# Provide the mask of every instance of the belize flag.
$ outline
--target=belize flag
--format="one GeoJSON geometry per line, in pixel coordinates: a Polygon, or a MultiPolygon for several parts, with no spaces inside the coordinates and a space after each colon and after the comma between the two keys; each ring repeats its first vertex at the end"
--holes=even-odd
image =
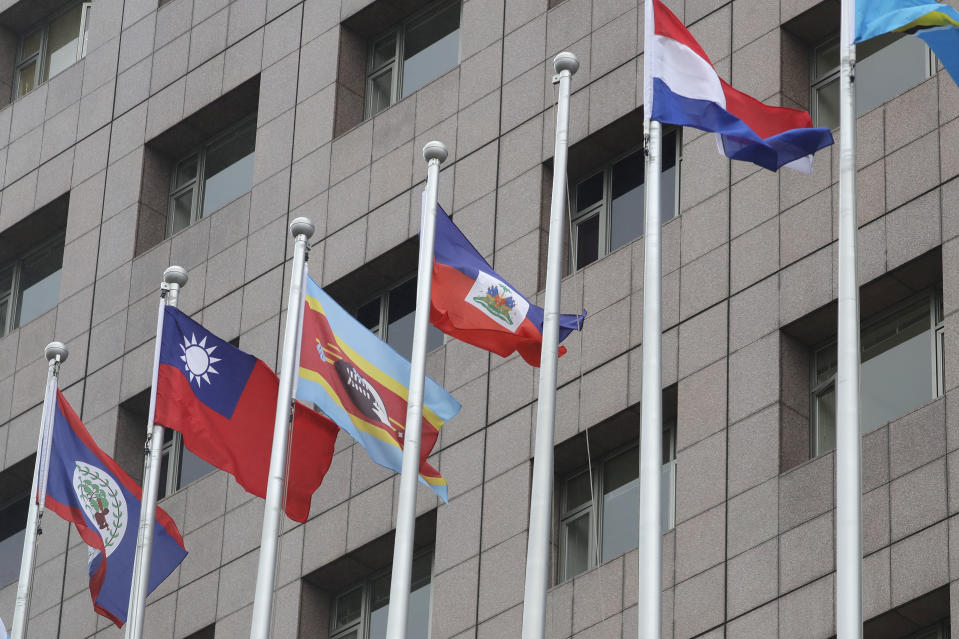
{"type": "Polygon", "coordinates": [[[719,152],[732,159],[748,161],[773,171],[785,165],[808,174],[812,169],[812,154],[834,142],[829,128],[813,128],[808,112],[787,108],[769,106],[735,89],[719,77],[708,57],[680,20],[659,0],[647,0],[646,16],[644,103],[650,110],[649,119],[665,123],[688,126],[716,133],[719,152]]]}
{"type": "Polygon", "coordinates": [[[858,43],[889,32],[897,32],[913,34],[925,41],[943,64],[955,81],[959,76],[959,11],[950,6],[926,0],[855,0],[855,27],[854,42],[858,43]]]}
{"type": "MultiPolygon", "coordinates": [[[[121,627],[126,621],[136,548],[141,504],[141,489],[119,465],[98,447],[62,394],[58,391],[52,429],[52,440],[45,505],[66,521],[73,522],[82,539],[89,546],[89,583],[95,611],[121,627]]],[[[157,506],[148,592],[152,591],[170,575],[187,555],[180,532],[168,514],[157,506]]]]}
{"type": "MultiPolygon", "coordinates": [[[[431,296],[431,322],[439,329],[457,339],[504,357],[516,351],[532,366],[540,367],[544,313],[542,308],[532,304],[493,269],[459,230],[441,207],[437,205],[433,277],[431,296]]],[[[573,330],[580,330],[586,315],[585,310],[581,315],[560,314],[559,342],[563,341],[573,330]]],[[[558,350],[561,357],[567,350],[562,345],[558,350]]]]}
{"type": "MultiPolygon", "coordinates": [[[[410,362],[371,332],[341,307],[307,275],[297,399],[314,404],[365,448],[373,461],[396,472],[401,472],[410,369],[410,362]]],[[[420,480],[434,490],[444,501],[448,501],[448,484],[440,473],[426,461],[438,438],[440,427],[460,410],[460,404],[432,378],[425,378],[420,459],[420,480]]]]}
{"type": "MultiPolygon", "coordinates": [[[[233,475],[241,486],[253,495],[265,498],[270,464],[279,379],[266,364],[216,336],[175,307],[167,306],[165,310],[157,385],[155,422],[181,433],[186,447],[201,458],[233,475]]],[[[338,429],[331,421],[298,402],[289,442],[290,454],[287,472],[285,511],[290,518],[300,522],[308,520],[312,495],[320,485],[330,465],[338,429]]]]}

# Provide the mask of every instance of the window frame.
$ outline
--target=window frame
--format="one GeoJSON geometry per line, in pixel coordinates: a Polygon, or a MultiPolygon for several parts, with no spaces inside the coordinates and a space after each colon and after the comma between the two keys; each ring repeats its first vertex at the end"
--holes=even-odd
{"type": "Polygon", "coordinates": [[[185,448],[181,433],[170,429],[164,429],[164,433],[172,433],[171,440],[163,442],[160,458],[161,468],[165,457],[167,462],[167,472],[163,482],[161,491],[158,491],[158,499],[166,498],[206,477],[217,469],[210,463],[211,469],[208,473],[196,478],[185,484],[181,484],[182,472],[182,464],[185,448]]]}
{"type": "MultiPolygon", "coordinates": [[[[390,294],[404,285],[417,280],[417,274],[402,278],[387,287],[381,289],[375,294],[367,298],[356,306],[350,314],[362,324],[358,316],[360,310],[375,301],[379,301],[379,315],[376,330],[363,326],[385,343],[397,350],[389,341],[389,316],[390,294]]],[[[442,335],[443,340],[440,346],[430,349],[427,343],[427,353],[446,344],[446,334],[431,324],[428,326],[427,337],[431,330],[435,330],[442,335]]]]}
{"type": "MultiPolygon", "coordinates": [[[[613,166],[639,152],[645,158],[645,145],[640,144],[616,156],[577,180],[571,187],[569,196],[570,202],[570,248],[568,257],[570,266],[569,272],[572,274],[588,265],[579,266],[577,258],[579,239],[580,223],[587,220],[595,214],[599,217],[600,244],[597,253],[597,259],[589,264],[597,262],[610,254],[611,226],[610,221],[612,196],[613,166]],[[582,211],[577,210],[578,186],[600,174],[603,174],[603,193],[600,200],[582,211]]],[[[675,161],[676,177],[674,185],[674,212],[671,220],[679,216],[680,208],[680,189],[682,166],[682,127],[666,126],[663,130],[663,138],[675,132],[675,161]]],[[[644,237],[644,232],[635,239],[644,237]]]]}
{"type": "MultiPolygon", "coordinates": [[[[601,542],[603,535],[603,522],[604,470],[607,463],[625,453],[639,449],[639,442],[631,442],[615,448],[590,464],[565,474],[558,479],[558,483],[561,487],[558,499],[557,517],[558,531],[556,583],[561,584],[603,564],[601,542]],[[587,555],[587,568],[582,572],[571,576],[566,574],[568,550],[567,531],[570,523],[581,517],[585,513],[589,514],[589,529],[587,555]],[[585,473],[591,473],[590,481],[591,489],[590,499],[585,503],[572,509],[567,507],[569,482],[585,473]]],[[[663,534],[675,528],[676,462],[676,442],[677,424],[673,419],[664,424],[663,439],[664,452],[669,460],[661,465],[669,468],[670,487],[668,502],[663,504],[667,526],[663,534]]]]}
{"type": "MultiPolygon", "coordinates": [[[[329,630],[329,639],[349,639],[354,631],[357,639],[369,639],[369,632],[371,623],[373,590],[374,583],[386,576],[391,575],[392,567],[388,567],[372,573],[366,577],[331,595],[329,630]],[[337,629],[337,609],[340,599],[357,590],[361,590],[361,611],[357,620],[337,629]]],[[[433,594],[433,571],[435,564],[435,548],[431,546],[413,553],[412,563],[429,555],[429,571],[430,601],[427,622],[427,636],[431,631],[433,594]]]]}
{"type": "Polygon", "coordinates": [[[205,197],[205,172],[208,153],[252,126],[254,139],[254,153],[255,155],[256,114],[251,114],[201,143],[180,156],[173,164],[169,179],[169,191],[167,197],[167,210],[166,233],[167,238],[186,230],[203,219],[203,205],[205,197]],[[186,227],[174,232],[174,211],[176,199],[192,189],[190,222],[186,227]],[[196,170],[191,180],[179,187],[176,182],[178,169],[195,158],[196,162],[196,170]]]}
{"type": "MultiPolygon", "coordinates": [[[[862,365],[862,334],[866,331],[887,322],[891,319],[914,307],[919,307],[922,300],[926,300],[930,307],[930,365],[932,369],[932,378],[930,402],[942,397],[944,393],[944,315],[942,291],[936,288],[930,288],[905,299],[860,323],[859,335],[860,347],[860,369],[862,365]]],[[[809,442],[810,457],[814,458],[831,451],[822,451],[818,450],[819,434],[819,398],[835,386],[837,372],[833,372],[828,378],[817,382],[816,375],[817,359],[821,353],[838,348],[838,340],[834,337],[812,349],[809,370],[809,399],[810,403],[809,416],[810,421],[809,442]]]]}
{"type": "MultiPolygon", "coordinates": [[[[455,5],[459,6],[459,24],[458,29],[462,29],[462,0],[436,0],[389,29],[385,30],[370,40],[367,50],[367,55],[363,120],[368,120],[399,101],[399,92],[402,85],[404,66],[402,62],[404,56],[406,35],[410,28],[426,21],[434,15],[455,5]],[[392,70],[389,104],[378,111],[373,111],[373,93],[372,89],[374,80],[383,75],[388,70],[392,70]],[[377,45],[394,37],[394,53],[392,59],[378,66],[374,66],[377,45]]],[[[456,67],[460,62],[461,52],[458,53],[456,67]]]]}
{"type": "MultiPolygon", "coordinates": [[[[809,62],[809,79],[810,93],[809,102],[811,119],[816,126],[820,126],[819,111],[819,102],[820,90],[839,78],[841,64],[834,66],[827,72],[821,74],[817,73],[817,59],[819,52],[832,46],[838,46],[840,39],[840,35],[836,34],[813,46],[809,62]]],[[[925,76],[922,81],[929,80],[936,72],[936,58],[930,47],[926,45],[925,76]]],[[[873,52],[874,54],[886,47],[882,47],[873,52]]],[[[862,47],[865,43],[861,43],[856,47],[862,47]]],[[[908,33],[901,36],[908,37],[908,33]]],[[[834,128],[838,128],[838,124],[834,128]]]]}
{"type": "MultiPolygon", "coordinates": [[[[0,305],[6,300],[7,306],[5,317],[0,317],[0,338],[21,327],[19,315],[22,270],[24,263],[32,257],[48,250],[53,247],[65,247],[65,229],[32,247],[29,251],[7,262],[0,264],[0,282],[6,273],[10,271],[10,283],[9,293],[0,295],[0,305]]],[[[59,298],[56,303],[43,313],[50,312],[59,302],[59,298]]],[[[61,263],[59,271],[63,269],[63,259],[61,254],[61,263]]]]}
{"type": "Polygon", "coordinates": [[[87,52],[89,20],[89,15],[93,4],[92,0],[77,2],[72,2],[47,16],[40,21],[36,23],[19,38],[17,45],[16,63],[14,67],[14,81],[12,85],[12,92],[11,101],[15,101],[31,93],[52,78],[43,79],[46,74],[44,60],[48,50],[50,25],[80,5],[80,21],[78,27],[78,37],[76,57],[74,64],[85,58],[87,52]],[[33,63],[36,64],[34,74],[34,84],[32,90],[20,95],[21,71],[33,63]],[[27,59],[23,59],[23,47],[26,40],[38,31],[41,37],[39,48],[35,54],[30,55],[27,59]]]}

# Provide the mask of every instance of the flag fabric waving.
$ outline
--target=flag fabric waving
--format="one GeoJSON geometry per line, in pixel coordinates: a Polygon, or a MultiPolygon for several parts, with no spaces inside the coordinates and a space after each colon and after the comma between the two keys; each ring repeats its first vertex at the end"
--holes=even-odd
{"type": "Polygon", "coordinates": [[[812,156],[816,151],[833,143],[831,132],[826,128],[814,128],[808,112],[788,108],[768,106],[750,96],[735,89],[719,77],[708,57],[680,20],[659,0],[646,0],[652,3],[654,18],[652,25],[647,25],[646,45],[645,103],[650,119],[665,123],[688,126],[716,133],[719,152],[732,159],[748,161],[773,171],[785,165],[807,173],[812,171],[812,156]]]}
{"type": "Polygon", "coordinates": [[[914,34],[926,42],[946,68],[955,81],[959,82],[959,11],[952,7],[943,4],[921,0],[857,0],[855,6],[856,11],[854,43],[858,43],[889,32],[898,32],[914,34]]]}
{"type": "MultiPolygon", "coordinates": [[[[311,279],[307,278],[297,399],[314,404],[365,448],[373,461],[396,472],[401,471],[410,369],[410,362],[377,337],[344,310],[311,279]]],[[[426,461],[438,437],[441,426],[459,411],[460,405],[449,393],[428,376],[425,383],[421,443],[420,480],[434,490],[444,501],[448,501],[448,486],[442,475],[426,461]]]]}
{"type": "MultiPolygon", "coordinates": [[[[544,313],[542,308],[531,303],[491,267],[455,225],[442,208],[437,206],[435,243],[431,300],[431,322],[442,331],[460,340],[505,357],[516,351],[532,366],[540,367],[544,313]]],[[[563,341],[573,330],[580,330],[586,315],[585,310],[581,315],[560,314],[559,342],[563,341]]],[[[567,350],[562,345],[558,350],[561,357],[567,350]]]]}
{"type": "MultiPolygon", "coordinates": [[[[186,447],[201,458],[233,475],[248,492],[262,498],[266,495],[279,381],[275,373],[263,362],[214,335],[175,307],[166,306],[157,383],[156,423],[181,432],[186,447]]],[[[321,483],[330,465],[338,429],[330,420],[301,404],[297,404],[290,442],[290,459],[287,477],[285,511],[290,518],[300,522],[307,521],[312,496],[321,483]]]]}
{"type": "MultiPolygon", "coordinates": [[[[121,627],[126,621],[136,546],[141,503],[141,489],[119,465],[98,447],[62,394],[58,391],[53,417],[52,438],[45,506],[67,521],[73,522],[82,539],[89,547],[89,583],[95,611],[121,627]]],[[[148,592],[152,591],[170,575],[187,555],[180,532],[168,514],[157,507],[148,592]]]]}

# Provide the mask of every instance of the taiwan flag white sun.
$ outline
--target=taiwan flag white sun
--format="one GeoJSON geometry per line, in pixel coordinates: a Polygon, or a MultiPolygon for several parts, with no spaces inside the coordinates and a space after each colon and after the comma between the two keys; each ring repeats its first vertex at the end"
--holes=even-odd
{"type": "Polygon", "coordinates": [[[207,348],[205,335],[198,344],[194,333],[189,339],[184,336],[180,349],[184,353],[179,357],[184,363],[184,370],[188,373],[191,384],[195,381],[198,387],[202,386],[202,381],[212,384],[208,374],[220,374],[212,365],[222,360],[211,355],[218,346],[214,345],[207,348]]]}

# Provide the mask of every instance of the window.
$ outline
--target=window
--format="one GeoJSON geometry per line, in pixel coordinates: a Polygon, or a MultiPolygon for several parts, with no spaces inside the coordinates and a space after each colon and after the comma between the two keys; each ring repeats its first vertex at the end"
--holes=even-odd
{"type": "Polygon", "coordinates": [[[164,432],[164,442],[161,455],[160,477],[158,491],[158,499],[169,495],[214,471],[216,468],[187,449],[184,445],[180,433],[167,428],[164,432]],[[175,472],[170,472],[171,467],[175,472]]]}
{"type": "MultiPolygon", "coordinates": [[[[927,293],[907,302],[861,327],[861,366],[860,370],[861,426],[863,432],[870,432],[926,403],[942,394],[943,345],[944,341],[941,294],[927,293]]],[[[812,364],[812,417],[813,421],[811,451],[814,456],[835,449],[835,381],[837,361],[836,345],[834,341],[815,351],[812,364]]]]}
{"type": "Polygon", "coordinates": [[[20,564],[28,514],[30,490],[36,455],[32,455],[10,467],[0,474],[0,588],[17,581],[19,576],[20,564]]]}
{"type": "Polygon", "coordinates": [[[186,639],[215,639],[215,624],[211,624],[189,635],[186,639]]]}
{"type": "Polygon", "coordinates": [[[74,4],[64,11],[55,15],[29,32],[20,41],[15,76],[15,96],[21,97],[64,70],[85,56],[87,51],[89,17],[93,2],[84,2],[78,4],[74,4]]]}
{"type": "MultiPolygon", "coordinates": [[[[589,569],[606,562],[638,546],[639,498],[639,449],[636,445],[617,451],[594,463],[567,476],[561,483],[559,570],[559,581],[566,581],[589,569]]],[[[675,425],[668,425],[663,434],[663,456],[662,479],[663,514],[662,527],[664,532],[674,527],[676,445],[675,440],[675,425]]]]}
{"type": "MultiPolygon", "coordinates": [[[[578,270],[640,237],[644,230],[644,202],[645,155],[643,149],[637,149],[610,163],[577,183],[574,190],[572,208],[572,270],[578,270]]],[[[661,206],[662,223],[676,217],[679,185],[680,137],[678,129],[668,129],[664,131],[662,145],[661,206]]]]}
{"type": "MultiPolygon", "coordinates": [[[[380,294],[359,307],[355,314],[358,320],[372,332],[392,346],[396,351],[408,359],[412,358],[412,349],[417,281],[415,277],[380,294]]],[[[430,323],[427,335],[427,352],[443,345],[443,333],[430,323]]]]}
{"type": "MultiPolygon", "coordinates": [[[[335,596],[331,612],[330,639],[385,639],[386,629],[389,607],[391,572],[385,571],[377,574],[335,596]]],[[[432,549],[413,558],[411,587],[406,638],[411,639],[428,639],[430,632],[430,618],[432,549]]]]}
{"type": "Polygon", "coordinates": [[[61,232],[17,258],[0,265],[0,336],[8,333],[55,307],[58,303],[64,246],[64,233],[61,232]]]}
{"type": "Polygon", "coordinates": [[[190,153],[176,164],[171,181],[168,220],[168,234],[173,235],[251,190],[253,177],[256,124],[254,118],[246,121],[213,139],[190,153]]]}
{"type": "MultiPolygon", "coordinates": [[[[857,116],[860,116],[929,78],[935,70],[934,59],[928,47],[921,39],[891,32],[857,45],[857,60],[855,68],[855,81],[857,116]]],[[[835,38],[817,47],[813,52],[811,70],[811,92],[812,116],[817,125],[832,128],[839,127],[839,78],[840,52],[839,39],[835,38]]]]}
{"type": "Polygon", "coordinates": [[[439,4],[374,40],[368,52],[366,117],[371,117],[396,102],[408,96],[431,81],[452,69],[459,63],[459,41],[460,1],[439,4]]]}

